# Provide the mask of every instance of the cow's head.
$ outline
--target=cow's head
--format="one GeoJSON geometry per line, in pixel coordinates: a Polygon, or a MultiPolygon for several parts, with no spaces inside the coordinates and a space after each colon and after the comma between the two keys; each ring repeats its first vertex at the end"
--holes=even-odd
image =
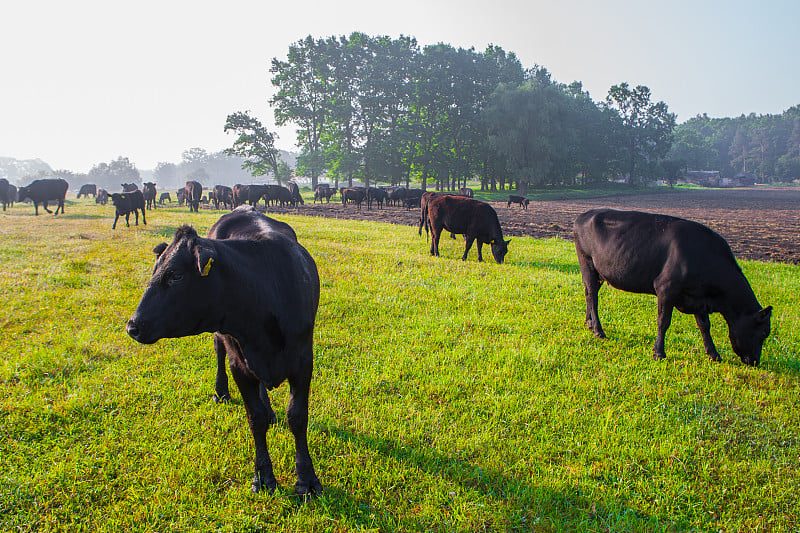
{"type": "Polygon", "coordinates": [[[199,237],[194,229],[188,226],[181,226],[177,231],[171,244],[162,243],[154,248],[157,258],[151,279],[134,314],[127,324],[127,333],[140,343],[151,344],[162,338],[182,337],[217,330],[217,296],[215,288],[219,286],[214,265],[217,255],[211,241],[199,237]]]}
{"type": "Polygon", "coordinates": [[[30,198],[30,190],[28,186],[23,186],[18,188],[17,195],[17,201],[22,202],[27,198],[30,198]]]}
{"type": "Polygon", "coordinates": [[[506,255],[508,251],[508,245],[512,240],[505,241],[502,239],[492,241],[491,246],[491,250],[494,258],[498,264],[502,264],[506,255]]]}
{"type": "Polygon", "coordinates": [[[763,344],[771,330],[771,317],[772,307],[770,306],[754,313],[746,313],[728,322],[729,330],[729,336],[733,350],[740,358],[744,364],[755,366],[759,365],[763,344]]]}

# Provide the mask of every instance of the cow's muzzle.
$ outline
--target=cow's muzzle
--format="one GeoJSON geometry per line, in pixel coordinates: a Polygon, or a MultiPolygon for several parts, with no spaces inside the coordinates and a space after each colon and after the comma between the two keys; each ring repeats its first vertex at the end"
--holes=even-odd
{"type": "Polygon", "coordinates": [[[126,328],[127,334],[132,338],[138,342],[144,344],[150,344],[154,343],[157,339],[147,339],[140,328],[140,325],[136,323],[132,318],[127,323],[126,328]]]}

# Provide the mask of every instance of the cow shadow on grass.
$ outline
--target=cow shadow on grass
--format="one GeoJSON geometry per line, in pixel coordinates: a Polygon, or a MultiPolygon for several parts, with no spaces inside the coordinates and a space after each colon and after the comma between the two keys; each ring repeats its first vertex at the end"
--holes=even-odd
{"type": "MultiPolygon", "coordinates": [[[[484,523],[501,529],[532,528],[539,522],[545,527],[549,524],[560,524],[568,529],[588,521],[605,530],[611,524],[612,529],[622,516],[649,524],[656,518],[631,508],[607,508],[595,501],[584,497],[578,488],[559,491],[529,483],[523,479],[507,475],[501,471],[483,468],[472,464],[465,460],[448,456],[430,448],[410,446],[379,435],[367,435],[324,422],[315,429],[328,436],[336,439],[346,446],[372,450],[404,465],[442,479],[469,492],[475,492],[499,502],[501,510],[497,516],[502,523],[490,523],[490,517],[485,517],[484,523]]],[[[392,523],[380,524],[380,517],[387,515],[386,510],[372,507],[367,499],[358,499],[351,491],[344,488],[326,485],[324,497],[351,500],[343,506],[348,509],[359,509],[355,516],[348,514],[347,519],[357,521],[360,525],[382,529],[391,529],[392,523]]],[[[444,512],[449,506],[443,503],[443,517],[452,515],[444,512]]]]}
{"type": "Polygon", "coordinates": [[[512,260],[508,262],[514,265],[533,270],[554,270],[565,274],[576,275],[579,282],[580,282],[580,268],[578,264],[555,263],[535,261],[520,261],[512,260]]]}

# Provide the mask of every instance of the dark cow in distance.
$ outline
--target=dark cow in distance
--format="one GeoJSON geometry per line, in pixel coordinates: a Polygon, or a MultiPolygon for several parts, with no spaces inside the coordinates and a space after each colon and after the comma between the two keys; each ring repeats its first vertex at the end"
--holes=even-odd
{"type": "Polygon", "coordinates": [[[224,185],[215,185],[213,191],[213,200],[215,209],[219,209],[219,205],[222,204],[223,208],[227,208],[234,209],[234,200],[232,188],[224,185]]]}
{"type": "Polygon", "coordinates": [[[238,207],[248,202],[249,194],[249,185],[236,184],[233,188],[234,208],[238,207]]]}
{"type": "Polygon", "coordinates": [[[165,201],[169,203],[171,203],[171,198],[170,193],[166,192],[163,192],[159,197],[159,205],[163,205],[165,201]]]}
{"type": "Polygon", "coordinates": [[[138,185],[134,183],[122,183],[121,185],[123,193],[124,192],[131,192],[137,190],[138,190],[138,185]]]}
{"type": "Polygon", "coordinates": [[[291,203],[293,207],[299,208],[300,205],[304,205],[304,201],[300,192],[298,184],[291,181],[287,183],[287,187],[291,194],[291,203]]]}
{"type": "Polygon", "coordinates": [[[459,188],[458,193],[458,195],[463,196],[470,198],[474,198],[474,193],[473,189],[469,188],[459,188]]]}
{"type": "Polygon", "coordinates": [[[116,210],[115,219],[111,229],[115,229],[118,220],[121,216],[125,215],[126,226],[130,228],[129,220],[129,216],[132,212],[135,216],[135,225],[138,225],[138,211],[141,210],[142,214],[143,224],[146,225],[145,210],[145,203],[143,193],[139,189],[131,192],[117,193],[111,194],[111,200],[116,210]]]}
{"type": "Polygon", "coordinates": [[[12,204],[12,199],[10,195],[10,184],[6,178],[0,178],[0,202],[2,202],[3,211],[6,211],[7,205],[12,204]]]}
{"type": "Polygon", "coordinates": [[[328,183],[324,184],[319,184],[314,190],[314,204],[318,199],[321,203],[323,198],[329,203],[332,196],[336,194],[338,188],[332,187],[328,183]]]}
{"type": "Polygon", "coordinates": [[[202,185],[196,181],[187,181],[184,188],[184,198],[189,207],[190,211],[199,212],[199,206],[202,195],[202,185]]]}
{"type": "Polygon", "coordinates": [[[502,264],[507,253],[509,241],[504,241],[501,227],[495,210],[487,203],[465,197],[448,195],[431,196],[427,201],[428,221],[432,234],[430,254],[439,257],[439,241],[443,229],[455,234],[463,234],[466,240],[465,249],[461,260],[465,261],[473,242],[477,240],[478,260],[482,261],[482,247],[484,243],[491,245],[492,255],[498,264],[502,264]]]}
{"type": "Polygon", "coordinates": [[[81,198],[81,196],[87,197],[91,194],[95,199],[97,194],[97,188],[95,184],[83,184],[80,188],[76,198],[81,198]]]}
{"type": "Polygon", "coordinates": [[[366,191],[362,188],[343,188],[340,190],[340,194],[342,201],[343,206],[345,206],[349,203],[353,203],[357,206],[360,211],[361,205],[366,197],[366,191]]]}
{"type": "Polygon", "coordinates": [[[530,202],[530,200],[524,197],[520,196],[513,195],[509,195],[508,201],[507,203],[507,207],[510,207],[512,203],[519,204],[522,208],[526,210],[530,202]]]}
{"type": "Polygon", "coordinates": [[[35,214],[38,215],[38,206],[40,202],[48,213],[58,214],[60,209],[61,213],[64,214],[64,204],[68,187],[68,183],[60,178],[55,179],[43,179],[35,180],[27,186],[21,187],[18,192],[18,200],[23,202],[26,198],[30,198],[34,204],[35,210],[35,214]],[[59,202],[55,212],[49,211],[47,203],[52,200],[59,202]]]}
{"type": "Polygon", "coordinates": [[[146,208],[151,210],[156,208],[156,199],[157,195],[156,184],[151,182],[144,182],[143,185],[143,196],[146,203],[146,208]]]}
{"type": "Polygon", "coordinates": [[[202,238],[189,226],[179,227],[170,245],[162,243],[153,250],[158,255],[151,279],[127,327],[128,334],[139,343],[150,344],[164,338],[174,338],[213,332],[218,358],[227,355],[230,371],[241,394],[255,447],[255,473],[251,488],[254,493],[264,489],[273,493],[277,484],[267,446],[266,430],[277,421],[266,392],[288,379],[290,396],[285,418],[295,441],[296,493],[305,496],[321,492],[322,486],[314,470],[307,440],[309,394],[312,375],[314,328],[320,293],[320,284],[316,264],[307,251],[285,231],[285,225],[260,214],[250,207],[241,207],[222,216],[208,235],[226,238],[202,238]]]}
{"type": "Polygon", "coordinates": [[[673,309],[694,316],[702,337],[706,354],[714,361],[722,360],[711,338],[709,314],[720,312],[727,323],[732,349],[746,365],[759,365],[763,343],[770,333],[772,307],[762,308],[727,243],[721,236],[702,224],[670,216],[632,211],[620,211],[609,209],[592,209],[578,216],[574,224],[575,244],[585,291],[586,307],[586,324],[598,338],[606,338],[598,314],[598,291],[603,282],[624,291],[656,295],[658,301],[657,334],[653,349],[653,358],[665,358],[664,338],[671,321],[673,309]]]}
{"type": "Polygon", "coordinates": [[[95,199],[96,204],[105,205],[107,204],[109,197],[109,193],[104,189],[100,188],[97,192],[95,199]]]}
{"type": "Polygon", "coordinates": [[[384,190],[380,188],[372,187],[367,188],[367,208],[371,210],[373,203],[377,203],[377,206],[382,209],[384,207],[384,203],[388,203],[388,193],[384,190]]]}

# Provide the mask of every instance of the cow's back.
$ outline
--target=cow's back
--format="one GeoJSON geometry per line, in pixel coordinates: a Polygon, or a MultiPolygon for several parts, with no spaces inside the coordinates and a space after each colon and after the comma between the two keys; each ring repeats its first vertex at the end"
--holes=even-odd
{"type": "Polygon", "coordinates": [[[590,258],[601,277],[613,286],[626,291],[655,294],[654,283],[659,276],[669,276],[674,283],[699,284],[722,281],[731,276],[741,277],[741,273],[729,245],[722,237],[702,224],[671,216],[633,211],[620,211],[608,209],[594,209],[579,215],[574,224],[575,245],[579,253],[590,258]]]}
{"type": "Polygon", "coordinates": [[[260,240],[271,238],[275,233],[280,234],[296,242],[297,240],[296,234],[290,225],[263,215],[251,206],[241,206],[222,216],[209,230],[208,238],[222,240],[227,239],[260,240]]]}

